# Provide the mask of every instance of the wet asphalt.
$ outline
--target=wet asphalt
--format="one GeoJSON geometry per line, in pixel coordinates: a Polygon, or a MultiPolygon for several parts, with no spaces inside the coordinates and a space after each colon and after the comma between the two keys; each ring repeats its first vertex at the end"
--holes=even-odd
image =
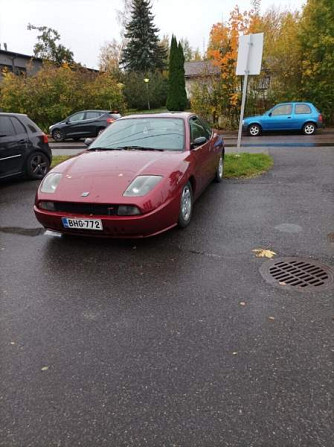
{"type": "Polygon", "coordinates": [[[274,157],[274,168],[265,175],[248,180],[231,180],[211,185],[196,203],[191,225],[185,230],[176,229],[152,239],[128,241],[57,237],[45,234],[33,216],[32,206],[38,182],[19,181],[0,184],[0,331],[0,447],[92,446],[263,447],[332,447],[334,443],[333,425],[334,289],[304,293],[270,285],[262,278],[259,269],[267,259],[255,257],[254,249],[262,248],[274,251],[278,257],[302,257],[334,267],[334,145],[326,147],[264,147],[274,157]]]}

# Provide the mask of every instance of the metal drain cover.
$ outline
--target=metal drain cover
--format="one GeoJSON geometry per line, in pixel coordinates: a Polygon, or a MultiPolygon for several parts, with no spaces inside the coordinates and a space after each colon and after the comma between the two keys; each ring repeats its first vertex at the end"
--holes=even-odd
{"type": "Polygon", "coordinates": [[[263,264],[260,269],[260,272],[263,278],[269,283],[289,290],[306,291],[321,291],[333,287],[334,283],[334,269],[319,262],[314,260],[290,257],[291,258],[280,258],[268,261],[263,264]]]}

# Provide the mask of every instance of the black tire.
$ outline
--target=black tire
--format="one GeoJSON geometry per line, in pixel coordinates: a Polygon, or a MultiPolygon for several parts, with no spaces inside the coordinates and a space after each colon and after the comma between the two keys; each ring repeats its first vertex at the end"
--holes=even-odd
{"type": "Polygon", "coordinates": [[[222,182],[224,173],[224,159],[223,154],[221,154],[216,170],[216,172],[214,180],[217,184],[218,183],[222,182]]]}
{"type": "Polygon", "coordinates": [[[180,203],[180,210],[178,222],[178,225],[180,228],[184,228],[188,226],[191,220],[192,215],[193,201],[193,195],[192,190],[191,183],[188,181],[186,185],[182,188],[180,203]]]}
{"type": "Polygon", "coordinates": [[[29,155],[26,162],[26,175],[30,178],[35,180],[42,179],[46,175],[49,170],[50,166],[50,161],[46,154],[42,152],[36,151],[29,155]]]}
{"type": "Polygon", "coordinates": [[[306,123],[305,123],[302,129],[304,135],[314,135],[316,131],[316,125],[314,123],[310,122],[306,123]]]}
{"type": "Polygon", "coordinates": [[[56,129],[52,131],[52,137],[56,142],[60,142],[64,141],[65,137],[64,132],[60,129],[56,129]]]}
{"type": "Polygon", "coordinates": [[[262,130],[260,125],[253,123],[255,124],[250,124],[248,127],[248,135],[255,137],[261,135],[262,130]]]}

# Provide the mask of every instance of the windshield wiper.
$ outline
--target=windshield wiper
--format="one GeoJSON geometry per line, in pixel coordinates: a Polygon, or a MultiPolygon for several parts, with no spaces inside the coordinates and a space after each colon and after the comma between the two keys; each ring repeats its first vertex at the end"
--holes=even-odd
{"type": "Polygon", "coordinates": [[[164,151],[164,149],[155,148],[132,145],[133,146],[125,146],[121,149],[128,150],[143,150],[154,151],[164,151]]]}
{"type": "Polygon", "coordinates": [[[124,148],[122,147],[108,147],[110,148],[106,147],[92,147],[87,149],[89,150],[87,151],[97,151],[102,150],[100,151],[117,150],[124,150],[124,148]]]}

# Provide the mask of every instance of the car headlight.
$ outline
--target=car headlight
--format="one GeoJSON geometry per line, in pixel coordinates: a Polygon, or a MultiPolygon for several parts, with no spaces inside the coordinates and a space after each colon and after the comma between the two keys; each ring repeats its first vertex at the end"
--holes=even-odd
{"type": "Polygon", "coordinates": [[[123,196],[130,197],[142,197],[148,193],[160,182],[163,177],[161,176],[137,176],[132,182],[123,194],[123,196]]]}
{"type": "Polygon", "coordinates": [[[62,174],[58,173],[51,173],[45,177],[41,185],[41,187],[40,191],[43,193],[55,193],[55,192],[60,181],[62,177],[62,174]]]}

